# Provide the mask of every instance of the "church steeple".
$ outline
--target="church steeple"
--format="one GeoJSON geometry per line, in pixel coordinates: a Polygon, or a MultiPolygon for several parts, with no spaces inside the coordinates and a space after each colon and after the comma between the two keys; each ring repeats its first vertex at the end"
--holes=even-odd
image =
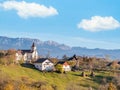
{"type": "Polygon", "coordinates": [[[34,41],[31,47],[31,50],[34,51],[36,51],[36,47],[34,41]]]}
{"type": "Polygon", "coordinates": [[[32,47],[35,47],[35,43],[33,41],[32,47]]]}

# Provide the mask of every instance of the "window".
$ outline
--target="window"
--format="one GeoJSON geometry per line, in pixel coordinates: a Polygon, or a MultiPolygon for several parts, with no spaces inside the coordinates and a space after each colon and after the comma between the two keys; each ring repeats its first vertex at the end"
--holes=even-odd
{"type": "Polygon", "coordinates": [[[35,66],[38,68],[38,65],[35,66]]]}
{"type": "Polygon", "coordinates": [[[46,65],[49,65],[50,62],[46,62],[46,65]]]}

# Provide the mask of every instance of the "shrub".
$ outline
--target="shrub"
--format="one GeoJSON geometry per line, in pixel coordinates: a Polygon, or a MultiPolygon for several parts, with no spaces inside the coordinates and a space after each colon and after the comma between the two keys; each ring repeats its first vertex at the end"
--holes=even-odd
{"type": "Polygon", "coordinates": [[[117,90],[115,85],[112,84],[114,83],[109,83],[108,90],[117,90]]]}
{"type": "Polygon", "coordinates": [[[64,71],[64,70],[61,64],[57,64],[55,68],[57,68],[55,69],[61,73],[65,72],[64,71]]]}

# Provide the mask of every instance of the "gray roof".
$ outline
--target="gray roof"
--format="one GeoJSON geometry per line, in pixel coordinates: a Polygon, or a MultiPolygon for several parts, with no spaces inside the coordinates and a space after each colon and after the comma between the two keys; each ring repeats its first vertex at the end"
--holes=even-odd
{"type": "Polygon", "coordinates": [[[28,53],[32,53],[34,51],[28,50],[21,50],[22,55],[23,54],[28,53]]]}
{"type": "Polygon", "coordinates": [[[46,60],[49,60],[46,58],[39,58],[41,59],[37,59],[34,63],[42,63],[46,60]]]}
{"type": "Polygon", "coordinates": [[[63,64],[67,61],[60,61],[56,64],[63,64]]]}
{"type": "Polygon", "coordinates": [[[117,63],[120,64],[120,61],[117,63]]]}

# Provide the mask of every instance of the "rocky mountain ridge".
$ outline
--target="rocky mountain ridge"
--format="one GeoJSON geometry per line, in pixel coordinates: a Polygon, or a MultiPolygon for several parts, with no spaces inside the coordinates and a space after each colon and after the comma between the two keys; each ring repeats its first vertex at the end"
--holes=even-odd
{"type": "Polygon", "coordinates": [[[102,57],[102,58],[106,56],[108,56],[113,59],[120,59],[120,49],[110,50],[95,48],[97,49],[91,49],[80,47],[71,47],[64,44],[60,44],[54,41],[42,41],[38,39],[24,38],[12,38],[8,37],[0,36],[0,49],[3,50],[12,49],[10,48],[19,49],[30,49],[33,42],[35,42],[36,45],[39,53],[39,55],[46,56],[48,54],[52,57],[62,57],[63,55],[72,56],[74,54],[82,56],[84,55],[85,56],[91,56],[102,57]]]}

